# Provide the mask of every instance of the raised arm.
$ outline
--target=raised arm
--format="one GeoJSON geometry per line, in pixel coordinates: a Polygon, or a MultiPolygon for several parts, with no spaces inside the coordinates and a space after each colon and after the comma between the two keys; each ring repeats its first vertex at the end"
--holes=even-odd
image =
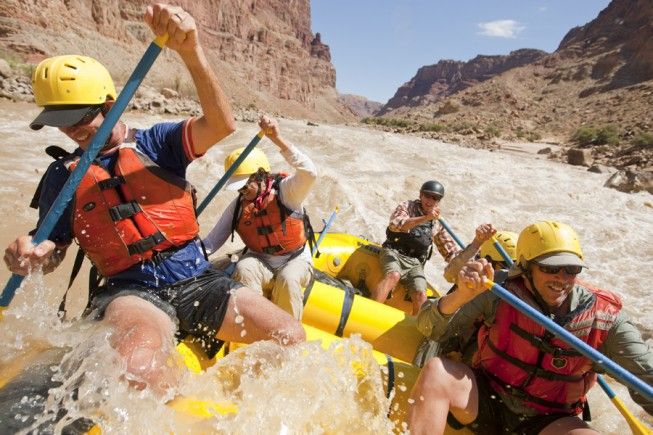
{"type": "Polygon", "coordinates": [[[191,75],[202,108],[203,114],[192,123],[191,137],[195,154],[202,155],[212,146],[235,131],[235,123],[228,100],[219,84],[216,76],[210,66],[198,39],[196,23],[192,16],[181,7],[162,4],[156,4],[148,6],[145,15],[145,21],[158,37],[168,32],[169,38],[166,46],[178,52],[191,75]]]}

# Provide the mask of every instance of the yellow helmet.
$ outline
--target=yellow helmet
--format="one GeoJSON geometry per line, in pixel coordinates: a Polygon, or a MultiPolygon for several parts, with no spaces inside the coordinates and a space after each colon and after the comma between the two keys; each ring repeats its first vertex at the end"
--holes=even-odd
{"type": "MultiPolygon", "coordinates": [[[[270,164],[264,152],[257,148],[254,148],[241,163],[232,175],[226,188],[228,190],[237,190],[245,185],[250,175],[256,173],[262,167],[266,172],[270,172],[270,164]]],[[[225,172],[230,168],[246,148],[242,147],[235,150],[226,157],[224,163],[225,172]]]]}
{"type": "Polygon", "coordinates": [[[45,125],[60,127],[66,127],[74,125],[80,121],[93,110],[107,101],[116,99],[116,91],[110,75],[106,68],[96,60],[89,57],[77,55],[64,55],[48,58],[39,63],[34,71],[32,78],[32,86],[36,104],[44,109],[30,125],[31,129],[39,129],[45,125]]]}
{"type": "Polygon", "coordinates": [[[89,57],[77,55],[63,55],[49,58],[40,62],[34,71],[32,79],[33,90],[36,104],[41,107],[56,105],[94,105],[103,104],[107,99],[116,100],[116,91],[111,76],[105,67],[95,59],[89,57]]]}
{"type": "Polygon", "coordinates": [[[575,231],[568,225],[554,221],[541,221],[528,226],[520,234],[517,242],[516,251],[516,256],[523,268],[529,262],[534,261],[540,264],[544,264],[554,266],[574,265],[585,266],[583,259],[583,255],[578,237],[575,231]]]}
{"type": "MultiPolygon", "coordinates": [[[[516,245],[518,237],[518,234],[510,231],[498,231],[495,236],[500,245],[514,262],[516,259],[516,245]]],[[[480,251],[480,256],[483,258],[490,257],[492,261],[503,262],[505,261],[494,245],[493,240],[489,239],[482,244],[480,251]]]]}

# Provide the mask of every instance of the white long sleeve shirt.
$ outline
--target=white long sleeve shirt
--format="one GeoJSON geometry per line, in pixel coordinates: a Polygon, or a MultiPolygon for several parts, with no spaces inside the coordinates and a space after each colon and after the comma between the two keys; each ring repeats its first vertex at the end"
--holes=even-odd
{"type": "MultiPolygon", "coordinates": [[[[282,179],[279,184],[280,196],[284,205],[294,211],[301,212],[303,208],[303,202],[310,191],[317,178],[317,171],[315,165],[309,157],[292,144],[287,150],[280,152],[287,163],[295,169],[295,173],[282,179]]],[[[233,218],[238,198],[235,198],[227,207],[213,228],[203,242],[209,254],[213,253],[220,249],[230,236],[233,218]]],[[[280,255],[274,255],[256,252],[248,251],[247,255],[257,257],[275,271],[284,265],[292,254],[280,255]]],[[[305,249],[301,255],[310,262],[312,257],[309,249],[305,249]]]]}

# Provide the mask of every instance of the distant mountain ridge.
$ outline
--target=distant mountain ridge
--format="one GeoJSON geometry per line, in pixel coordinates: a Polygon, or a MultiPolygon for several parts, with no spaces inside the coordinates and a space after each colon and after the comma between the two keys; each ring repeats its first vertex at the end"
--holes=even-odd
{"type": "Polygon", "coordinates": [[[531,49],[521,49],[512,52],[508,55],[479,55],[467,62],[451,60],[440,60],[437,64],[421,67],[413,78],[398,89],[393,97],[384,106],[378,114],[383,114],[394,108],[408,106],[412,107],[432,103],[481,82],[485,81],[510,69],[532,63],[547,55],[546,51],[531,49]]]}
{"type": "MultiPolygon", "coordinates": [[[[451,61],[443,61],[433,66],[421,68],[415,77],[420,78],[431,74],[428,80],[412,80],[402,87],[381,111],[385,119],[374,122],[399,131],[418,132],[422,135],[479,147],[496,148],[502,140],[531,141],[539,140],[584,148],[587,160],[624,168],[643,170],[653,177],[653,61],[653,0],[613,0],[593,21],[570,30],[555,52],[506,70],[492,77],[470,84],[458,79],[455,71],[462,66],[451,61]]],[[[566,161],[566,151],[555,157],[566,161]]]]}

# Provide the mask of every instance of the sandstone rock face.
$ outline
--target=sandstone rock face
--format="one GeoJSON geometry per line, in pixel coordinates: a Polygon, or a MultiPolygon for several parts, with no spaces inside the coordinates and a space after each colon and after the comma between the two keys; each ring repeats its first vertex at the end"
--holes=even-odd
{"type": "Polygon", "coordinates": [[[448,60],[441,60],[436,64],[420,68],[417,73],[411,80],[400,87],[395,94],[382,109],[381,114],[386,113],[390,109],[405,106],[418,106],[434,102],[460,91],[475,84],[489,79],[510,69],[531,63],[544,57],[547,53],[540,50],[522,49],[511,52],[508,56],[492,56],[480,55],[467,62],[448,60]]]}
{"type": "MultiPolygon", "coordinates": [[[[335,89],[335,69],[330,62],[329,47],[321,42],[320,34],[312,35],[310,23],[310,0],[171,0],[170,3],[182,6],[196,18],[201,40],[226,92],[237,106],[255,108],[286,115],[337,121],[352,119],[351,113],[339,103],[335,89]]],[[[0,5],[0,48],[27,63],[35,63],[47,56],[78,52],[98,58],[112,73],[118,85],[128,77],[153,35],[141,19],[149,0],[4,0],[0,5]]],[[[194,96],[192,81],[176,53],[167,51],[160,56],[146,80],[147,84],[160,89],[166,87],[188,96],[194,96]]]]}
{"type": "Polygon", "coordinates": [[[378,102],[369,100],[363,96],[348,94],[340,94],[339,99],[341,103],[352,111],[358,118],[362,118],[374,115],[380,110],[383,104],[378,102]]]}

